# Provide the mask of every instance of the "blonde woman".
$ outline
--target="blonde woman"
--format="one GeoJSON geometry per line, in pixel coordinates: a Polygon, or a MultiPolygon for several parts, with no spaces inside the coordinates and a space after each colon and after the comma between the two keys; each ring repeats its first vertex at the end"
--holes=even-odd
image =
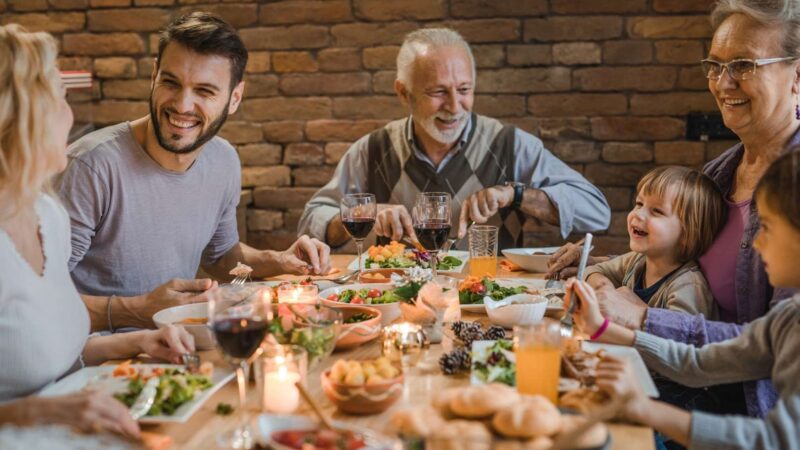
{"type": "Polygon", "coordinates": [[[0,361],[0,424],[9,423],[20,425],[62,423],[87,431],[108,430],[133,437],[139,437],[139,429],[124,405],[106,394],[86,392],[61,397],[41,398],[33,395],[43,387],[85,364],[97,364],[111,358],[124,358],[143,353],[176,362],[182,353],[194,351],[193,338],[181,328],[171,327],[167,329],[89,338],[89,315],[70,278],[67,264],[70,254],[70,229],[67,213],[48,192],[47,186],[50,179],[65,168],[67,139],[73,120],[56,67],[57,50],[55,41],[48,33],[28,33],[21,27],[14,24],[0,27],[0,361]]]}

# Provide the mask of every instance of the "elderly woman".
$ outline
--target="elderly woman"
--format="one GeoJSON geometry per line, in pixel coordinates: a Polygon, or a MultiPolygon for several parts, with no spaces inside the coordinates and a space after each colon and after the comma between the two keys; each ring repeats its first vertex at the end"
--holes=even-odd
{"type": "MultiPolygon", "coordinates": [[[[773,288],[768,281],[763,264],[752,245],[759,223],[753,197],[755,186],[771,163],[800,141],[800,106],[798,102],[800,90],[800,7],[794,0],[721,0],[710,15],[714,33],[708,57],[702,63],[710,91],[716,100],[726,125],[742,140],[707,165],[704,170],[720,187],[725,194],[729,209],[728,220],[709,250],[700,258],[699,262],[719,309],[721,321],[708,321],[704,316],[648,307],[629,291],[608,289],[600,293],[602,313],[615,322],[662,337],[699,346],[739,336],[744,324],[762,316],[778,302],[791,296],[790,290],[773,288]]],[[[745,383],[743,390],[735,387],[722,399],[729,404],[737,401],[730,396],[738,394],[744,401],[749,415],[761,417],[775,404],[776,396],[768,380],[745,383]]],[[[576,247],[571,245],[564,248],[551,266],[551,275],[576,261],[576,247]]]]}
{"type": "Polygon", "coordinates": [[[49,383],[86,364],[96,364],[112,358],[127,358],[142,353],[177,362],[181,354],[195,350],[192,337],[181,328],[170,327],[160,330],[88,338],[90,324],[87,311],[71,280],[67,264],[70,254],[70,232],[68,214],[46,190],[48,180],[65,168],[67,139],[73,119],[56,66],[56,41],[47,33],[29,33],[17,25],[0,26],[0,359],[4,362],[0,367],[0,425],[7,423],[21,425],[62,423],[87,431],[108,430],[134,437],[139,436],[139,428],[124,405],[107,394],[86,391],[60,397],[43,398],[32,395],[49,383]]]}

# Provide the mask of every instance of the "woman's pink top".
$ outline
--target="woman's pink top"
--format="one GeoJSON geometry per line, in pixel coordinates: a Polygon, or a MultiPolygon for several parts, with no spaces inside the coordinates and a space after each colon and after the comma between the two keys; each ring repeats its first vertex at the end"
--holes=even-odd
{"type": "Polygon", "coordinates": [[[699,264],[719,308],[720,320],[724,322],[737,322],[736,292],[735,285],[736,262],[748,217],[752,200],[749,199],[739,203],[735,203],[725,200],[729,208],[727,221],[723,228],[718,234],[708,251],[699,258],[699,264]]]}

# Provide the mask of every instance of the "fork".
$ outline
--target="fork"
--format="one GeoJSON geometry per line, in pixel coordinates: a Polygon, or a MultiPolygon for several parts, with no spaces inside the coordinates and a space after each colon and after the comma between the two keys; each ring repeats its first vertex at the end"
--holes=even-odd
{"type": "Polygon", "coordinates": [[[250,275],[245,275],[241,274],[237,276],[230,282],[231,285],[238,286],[244,285],[249,276],[250,275]]]}
{"type": "Polygon", "coordinates": [[[200,364],[200,359],[197,353],[185,353],[181,355],[182,362],[186,367],[187,371],[191,373],[195,373],[199,370],[200,364]]]}
{"type": "MultiPolygon", "coordinates": [[[[573,333],[573,314],[578,300],[576,296],[572,296],[569,307],[565,315],[561,320],[561,327],[560,331],[563,338],[571,337],[573,333]]],[[[583,245],[581,257],[576,278],[582,281],[588,258],[591,249],[591,244],[593,236],[591,233],[587,233],[583,245]]]]}

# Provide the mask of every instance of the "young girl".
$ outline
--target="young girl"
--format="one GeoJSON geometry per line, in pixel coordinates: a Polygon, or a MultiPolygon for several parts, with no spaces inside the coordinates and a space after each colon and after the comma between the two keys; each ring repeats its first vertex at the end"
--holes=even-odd
{"type": "Polygon", "coordinates": [[[695,314],[703,314],[710,319],[716,319],[717,313],[711,292],[695,260],[708,249],[720,228],[725,222],[726,210],[722,195],[715,183],[699,171],[684,167],[670,166],[655,169],[645,175],[638,184],[635,206],[627,216],[627,227],[630,238],[630,252],[611,260],[588,267],[584,279],[595,289],[627,287],[650,307],[665,308],[695,314]]]}
{"type": "MultiPolygon", "coordinates": [[[[650,426],[682,444],[694,449],[800,449],[800,359],[796,356],[800,345],[800,294],[781,302],[765,316],[750,323],[738,337],[699,348],[658,337],[611,323],[602,317],[594,291],[585,281],[569,280],[567,287],[567,304],[574,294],[580,299],[575,318],[584,331],[601,342],[635,346],[650,367],[681,383],[696,387],[766,378],[770,376],[779,396],[779,401],[763,420],[731,415],[724,416],[686,411],[646,397],[627,364],[610,358],[598,364],[597,385],[612,396],[633,395],[623,413],[627,419],[650,426]]],[[[800,153],[793,152],[779,158],[766,172],[756,188],[755,197],[761,227],[753,244],[762,257],[771,285],[800,289],[800,267],[797,263],[797,256],[800,252],[800,153]]]]}

